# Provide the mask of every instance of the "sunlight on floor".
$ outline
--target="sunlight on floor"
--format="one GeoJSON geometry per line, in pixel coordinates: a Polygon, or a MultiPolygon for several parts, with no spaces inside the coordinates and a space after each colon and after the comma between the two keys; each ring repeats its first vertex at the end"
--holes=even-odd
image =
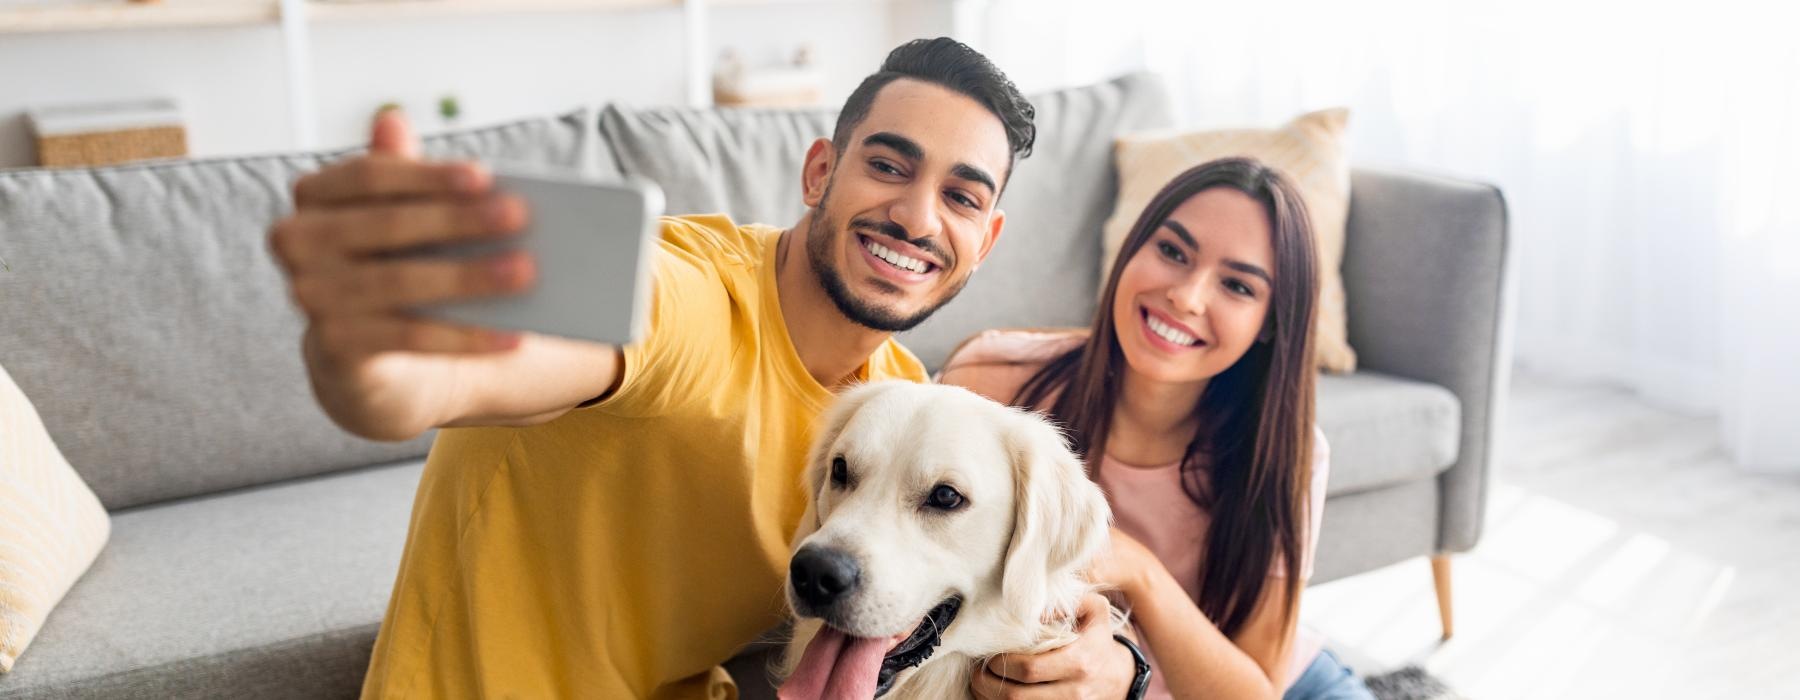
{"type": "Polygon", "coordinates": [[[1429,563],[1422,558],[1308,589],[1302,617],[1365,675],[1417,663],[1470,698],[1800,698],[1800,534],[1800,481],[1749,477],[1700,451],[1633,439],[1629,448],[1593,441],[1595,423],[1628,424],[1659,441],[1671,440],[1664,430],[1687,431],[1702,442],[1706,433],[1685,423],[1655,424],[1661,418],[1623,398],[1590,390],[1531,384],[1520,402],[1528,408],[1576,398],[1587,428],[1578,430],[1529,414],[1508,426],[1540,443],[1514,450],[1492,494],[1479,547],[1453,559],[1456,637],[1442,644],[1429,563]]]}
{"type": "Polygon", "coordinates": [[[1440,631],[1429,568],[1422,559],[1309,589],[1303,617],[1340,647],[1352,649],[1379,670],[1416,662],[1474,698],[1629,697],[1655,696],[1684,664],[1681,648],[1731,589],[1735,568],[1672,547],[1669,542],[1650,535],[1626,532],[1614,521],[1514,487],[1497,487],[1485,540],[1477,550],[1454,560],[1457,637],[1441,645],[1435,642],[1440,631]]]}

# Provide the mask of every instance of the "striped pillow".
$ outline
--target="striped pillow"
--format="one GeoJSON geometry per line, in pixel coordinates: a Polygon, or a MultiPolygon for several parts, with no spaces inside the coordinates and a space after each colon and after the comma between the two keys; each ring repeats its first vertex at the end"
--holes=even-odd
{"type": "Polygon", "coordinates": [[[1115,155],[1121,179],[1117,205],[1104,227],[1102,281],[1108,278],[1116,252],[1143,208],[1164,185],[1186,169],[1208,161],[1228,157],[1251,157],[1281,172],[1297,187],[1310,213],[1317,246],[1320,288],[1315,337],[1317,364],[1323,370],[1342,373],[1354,371],[1357,358],[1347,339],[1346,299],[1340,270],[1343,256],[1350,187],[1349,168],[1343,137],[1349,110],[1339,108],[1304,114],[1278,129],[1244,129],[1180,133],[1153,133],[1124,136],[1117,141],[1115,155]]]}
{"type": "Polygon", "coordinates": [[[35,410],[7,372],[0,367],[0,673],[8,672],[65,593],[92,563],[108,537],[111,521],[97,498],[56,448],[35,410]]]}

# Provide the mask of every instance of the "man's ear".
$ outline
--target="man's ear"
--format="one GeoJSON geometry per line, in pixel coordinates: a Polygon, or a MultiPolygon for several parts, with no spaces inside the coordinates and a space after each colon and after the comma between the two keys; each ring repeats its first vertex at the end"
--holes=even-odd
{"type": "Polygon", "coordinates": [[[1002,596],[1023,606],[1020,612],[1035,617],[1056,608],[1075,604],[1076,599],[1060,600],[1072,592],[1066,586],[1052,590],[1053,583],[1070,580],[1110,543],[1111,513],[1098,486],[1089,479],[1079,457],[1070,452],[1061,433],[1037,415],[1018,412],[1006,435],[1013,462],[1015,509],[1014,527],[1002,577],[1002,596]]]}
{"type": "Polygon", "coordinates": [[[989,222],[989,226],[984,242],[978,252],[973,269],[977,269],[989,254],[1000,237],[1003,230],[1006,217],[1004,210],[996,208],[989,222]]]}
{"type": "Polygon", "coordinates": [[[807,150],[801,173],[804,204],[810,208],[816,208],[821,204],[835,165],[837,153],[836,148],[829,139],[821,138],[815,140],[807,150]]]}

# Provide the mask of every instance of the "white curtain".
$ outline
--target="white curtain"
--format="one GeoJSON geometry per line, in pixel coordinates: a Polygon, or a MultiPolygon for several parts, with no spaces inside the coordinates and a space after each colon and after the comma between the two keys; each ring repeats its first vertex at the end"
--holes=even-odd
{"type": "Polygon", "coordinates": [[[1127,70],[1150,69],[1169,78],[1185,126],[1276,125],[1304,111],[1338,105],[1351,107],[1351,150],[1356,164],[1394,166],[1494,182],[1508,194],[1515,247],[1517,362],[1538,372],[1619,383],[1666,407],[1721,416],[1722,442],[1748,468],[1800,471],[1800,48],[1800,36],[1783,3],[1718,2],[1361,2],[1289,0],[1242,2],[991,0],[977,14],[981,27],[966,32],[1029,90],[1096,80],[1127,70]]]}

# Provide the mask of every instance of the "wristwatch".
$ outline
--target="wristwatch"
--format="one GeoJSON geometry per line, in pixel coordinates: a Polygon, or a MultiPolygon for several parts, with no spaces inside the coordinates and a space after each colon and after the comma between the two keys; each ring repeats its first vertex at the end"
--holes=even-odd
{"type": "Polygon", "coordinates": [[[1131,640],[1123,634],[1115,634],[1114,638],[1128,649],[1132,655],[1135,667],[1135,674],[1125,700],[1143,700],[1147,692],[1152,673],[1151,667],[1147,659],[1139,647],[1131,640]]]}

